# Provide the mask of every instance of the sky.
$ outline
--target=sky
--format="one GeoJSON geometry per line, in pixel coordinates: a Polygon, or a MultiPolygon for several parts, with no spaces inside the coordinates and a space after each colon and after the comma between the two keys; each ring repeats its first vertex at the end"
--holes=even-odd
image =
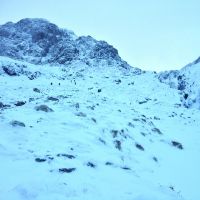
{"type": "Polygon", "coordinates": [[[56,24],[60,27],[72,30],[78,35],[90,35],[98,40],[104,40],[118,49],[120,56],[130,64],[135,67],[139,67],[146,70],[152,70],[159,71],[173,69],[178,69],[195,60],[200,56],[200,11],[199,13],[200,4],[200,0],[95,0],[7,0],[0,0],[0,25],[9,21],[16,22],[23,18],[44,18],[56,24]]]}

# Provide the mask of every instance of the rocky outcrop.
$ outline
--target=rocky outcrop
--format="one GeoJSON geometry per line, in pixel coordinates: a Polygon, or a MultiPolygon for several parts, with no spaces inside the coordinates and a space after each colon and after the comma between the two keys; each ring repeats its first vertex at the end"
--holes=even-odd
{"type": "Polygon", "coordinates": [[[46,20],[42,19],[23,19],[16,23],[10,22],[0,26],[0,56],[4,56],[19,60],[27,61],[27,62],[35,64],[68,64],[74,61],[80,60],[90,65],[91,61],[94,62],[98,62],[102,60],[108,63],[113,62],[117,63],[121,66],[126,68],[130,66],[119,57],[118,52],[115,48],[104,41],[98,41],[94,39],[90,36],[84,36],[78,37],[71,31],[64,29],[59,29],[56,25],[51,23],[46,20]]]}

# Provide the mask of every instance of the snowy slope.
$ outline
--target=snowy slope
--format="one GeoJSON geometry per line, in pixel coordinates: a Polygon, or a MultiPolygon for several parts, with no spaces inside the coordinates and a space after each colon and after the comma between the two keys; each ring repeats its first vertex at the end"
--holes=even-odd
{"type": "Polygon", "coordinates": [[[200,148],[199,141],[199,123],[200,115],[198,110],[184,108],[179,106],[180,102],[177,90],[171,89],[166,85],[160,83],[152,72],[136,75],[131,70],[127,72],[114,67],[106,68],[102,66],[97,69],[90,68],[82,63],[76,63],[68,69],[62,67],[38,66],[1,57],[1,63],[9,65],[14,62],[17,66],[25,66],[26,71],[30,73],[40,71],[40,76],[32,80],[23,74],[11,76],[2,71],[0,82],[1,99],[2,103],[0,124],[1,128],[0,157],[1,168],[0,175],[1,179],[0,194],[1,199],[66,199],[135,199],[140,200],[145,199],[198,199],[199,170],[200,160],[198,155],[200,148]],[[37,111],[35,106],[46,105],[55,112],[37,111]],[[64,168],[75,168],[75,172],[67,173],[58,172],[64,168]],[[183,150],[172,145],[172,141],[176,141],[182,144],[183,150]],[[23,125],[10,124],[14,119],[25,124],[23,125]],[[25,102],[25,105],[15,106],[20,102],[25,102]]]}
{"type": "MultiPolygon", "coordinates": [[[[82,37],[86,42],[76,44],[81,53],[77,58],[63,64],[56,62],[48,62],[47,57],[39,62],[34,50],[26,55],[26,50],[20,52],[21,58],[8,54],[13,47],[7,47],[18,40],[5,36],[10,42],[6,44],[1,41],[6,47],[5,55],[0,57],[0,185],[0,200],[61,200],[66,199],[75,200],[101,200],[180,200],[193,200],[200,199],[199,187],[200,183],[200,176],[199,172],[200,164],[200,137],[199,133],[200,127],[200,111],[195,107],[187,108],[182,105],[183,90],[178,89],[175,81],[169,80],[173,73],[185,73],[189,71],[188,76],[199,73],[197,64],[186,67],[180,72],[170,72],[170,76],[162,74],[158,75],[152,72],[145,72],[136,68],[132,68],[119,57],[110,57],[108,51],[103,51],[107,45],[94,51],[93,47],[99,43],[90,37],[82,37]],[[91,57],[91,51],[96,53],[91,57]],[[169,83],[174,87],[169,87],[169,83]]],[[[25,34],[28,38],[23,42],[38,48],[37,44],[31,42],[30,37],[25,34]]],[[[41,21],[28,21],[40,27],[41,21]]],[[[76,40],[77,36],[70,32],[72,40],[76,40]]],[[[198,85],[197,77],[191,76],[190,80],[195,80],[198,85]]],[[[17,25],[8,23],[6,26],[12,27],[17,25]]],[[[64,52],[63,56],[64,60],[68,54],[64,52]]],[[[54,55],[49,53],[48,58],[54,55]]]]}

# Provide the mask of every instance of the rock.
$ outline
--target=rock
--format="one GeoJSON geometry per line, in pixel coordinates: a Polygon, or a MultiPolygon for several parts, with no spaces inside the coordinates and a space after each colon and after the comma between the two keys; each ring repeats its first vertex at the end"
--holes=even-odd
{"type": "Polygon", "coordinates": [[[15,103],[15,106],[22,106],[27,102],[23,101],[19,101],[15,103]]]}
{"type": "Polygon", "coordinates": [[[57,154],[58,157],[65,157],[71,159],[75,159],[75,156],[68,154],[57,154]]]}
{"type": "Polygon", "coordinates": [[[143,104],[148,102],[146,100],[144,101],[137,102],[140,104],[143,104]]]}
{"type": "Polygon", "coordinates": [[[155,155],[152,159],[156,162],[158,162],[157,156],[156,158],[155,155]]]}
{"type": "Polygon", "coordinates": [[[132,123],[130,122],[129,121],[128,126],[134,128],[136,126],[132,123]]]}
{"type": "Polygon", "coordinates": [[[2,68],[5,73],[10,76],[17,76],[18,74],[15,69],[16,68],[14,68],[11,66],[3,66],[2,68]]]}
{"type": "Polygon", "coordinates": [[[175,141],[171,141],[171,144],[175,147],[182,150],[183,149],[183,145],[179,142],[175,141]]]}
{"type": "Polygon", "coordinates": [[[95,123],[97,123],[97,120],[95,118],[91,118],[91,120],[95,123]]]}
{"type": "Polygon", "coordinates": [[[46,160],[47,159],[40,158],[36,158],[35,161],[38,162],[45,162],[46,160]]]}
{"type": "Polygon", "coordinates": [[[48,97],[47,99],[50,101],[59,101],[59,99],[54,97],[48,97]]]}
{"type": "Polygon", "coordinates": [[[76,170],[76,168],[60,168],[59,171],[61,173],[70,173],[76,170]]]}
{"type": "Polygon", "coordinates": [[[160,135],[162,135],[162,132],[157,128],[153,128],[152,131],[158,133],[160,135]]]}
{"type": "Polygon", "coordinates": [[[77,103],[74,105],[76,109],[79,109],[80,107],[79,103],[77,103]]]}
{"type": "Polygon", "coordinates": [[[118,130],[111,130],[111,131],[113,138],[116,138],[118,134],[118,130]]]}
{"type": "Polygon", "coordinates": [[[37,111],[52,112],[54,112],[53,109],[50,108],[46,105],[39,105],[41,106],[36,106],[35,109],[37,111]]]}
{"type": "Polygon", "coordinates": [[[121,79],[117,79],[119,80],[115,80],[116,85],[117,84],[120,84],[121,83],[121,79]]]}
{"type": "Polygon", "coordinates": [[[21,127],[25,127],[25,124],[22,122],[15,120],[11,121],[10,124],[14,127],[20,126],[21,127]]]}
{"type": "Polygon", "coordinates": [[[31,102],[35,100],[34,98],[29,98],[29,102],[31,102]]]}
{"type": "Polygon", "coordinates": [[[141,145],[137,143],[135,144],[136,148],[137,148],[142,151],[144,151],[144,147],[141,145]]]}
{"type": "Polygon", "coordinates": [[[19,126],[24,127],[26,126],[24,123],[16,120],[14,120],[10,122],[11,125],[15,127],[19,126]]]}
{"type": "Polygon", "coordinates": [[[114,141],[115,147],[116,148],[121,151],[122,147],[121,146],[121,141],[117,140],[114,141]]]}
{"type": "Polygon", "coordinates": [[[40,75],[41,77],[41,73],[37,71],[36,72],[27,74],[29,79],[29,80],[33,80],[39,77],[40,75]]]}
{"type": "Polygon", "coordinates": [[[76,112],[76,116],[82,117],[86,117],[87,115],[85,113],[81,112],[77,113],[76,112]]]}
{"type": "Polygon", "coordinates": [[[40,90],[37,88],[33,88],[33,91],[39,93],[40,93],[40,90]]]}
{"type": "Polygon", "coordinates": [[[98,140],[105,145],[106,145],[106,141],[101,138],[98,139],[98,140]]]}
{"type": "Polygon", "coordinates": [[[12,107],[9,105],[7,105],[1,102],[0,103],[0,109],[12,107]]]}
{"type": "Polygon", "coordinates": [[[109,166],[114,164],[111,162],[106,162],[105,165],[109,165],[109,166]]]}
{"type": "Polygon", "coordinates": [[[155,116],[154,115],[154,120],[160,120],[160,118],[155,116]]]}
{"type": "Polygon", "coordinates": [[[91,162],[88,162],[87,165],[88,166],[92,168],[95,168],[97,166],[91,162]]]}
{"type": "Polygon", "coordinates": [[[125,166],[126,167],[121,167],[122,169],[127,170],[132,170],[130,168],[125,166]]]}
{"type": "Polygon", "coordinates": [[[3,108],[4,106],[4,105],[1,101],[0,103],[0,108],[3,108]]]}

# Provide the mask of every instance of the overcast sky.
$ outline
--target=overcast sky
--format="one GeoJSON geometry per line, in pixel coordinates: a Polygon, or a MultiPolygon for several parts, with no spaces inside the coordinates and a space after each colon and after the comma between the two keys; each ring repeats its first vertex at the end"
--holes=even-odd
{"type": "Polygon", "coordinates": [[[117,48],[121,57],[133,66],[139,67],[143,69],[155,70],[176,69],[180,68],[200,56],[200,0],[0,0],[0,24],[10,21],[15,22],[23,18],[45,18],[61,27],[72,30],[78,35],[90,35],[99,40],[105,40],[117,48]]]}

